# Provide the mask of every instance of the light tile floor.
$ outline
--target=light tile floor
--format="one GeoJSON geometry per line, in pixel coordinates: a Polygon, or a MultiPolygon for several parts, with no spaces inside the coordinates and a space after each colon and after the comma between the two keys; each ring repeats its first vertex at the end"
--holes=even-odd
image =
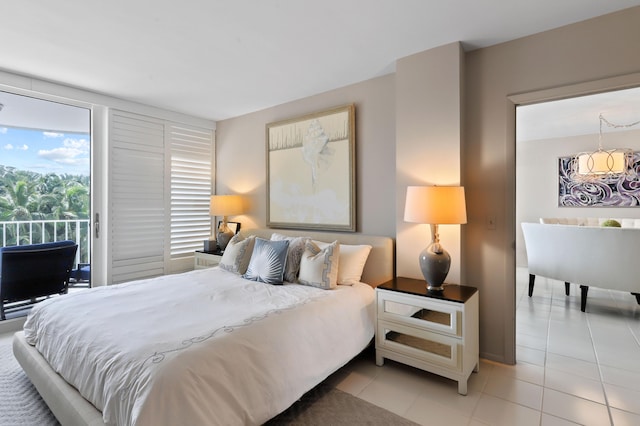
{"type": "Polygon", "coordinates": [[[640,425],[640,307],[633,296],[627,293],[590,288],[586,313],[580,312],[580,292],[577,285],[572,285],[570,296],[565,296],[563,283],[537,276],[533,297],[527,296],[528,274],[526,268],[517,268],[516,324],[517,334],[516,365],[506,365],[481,359],[480,373],[471,375],[468,396],[457,395],[457,383],[389,360],[381,367],[376,366],[372,352],[360,356],[330,378],[338,388],[420,424],[457,426],[462,425],[541,425],[545,426],[568,425],[640,425]]]}

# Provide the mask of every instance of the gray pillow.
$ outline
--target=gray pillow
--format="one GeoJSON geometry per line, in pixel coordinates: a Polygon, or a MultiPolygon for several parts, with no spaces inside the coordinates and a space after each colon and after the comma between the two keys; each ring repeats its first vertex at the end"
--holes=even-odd
{"type": "Polygon", "coordinates": [[[286,265],[284,276],[285,280],[292,283],[296,283],[300,267],[300,263],[305,247],[305,243],[310,239],[307,237],[292,237],[277,233],[273,233],[271,237],[271,241],[281,241],[285,240],[289,241],[286,265]]]}
{"type": "Polygon", "coordinates": [[[289,241],[285,240],[281,241],[271,241],[260,238],[256,238],[253,250],[249,264],[243,278],[255,281],[278,285],[283,283],[289,241]]]}

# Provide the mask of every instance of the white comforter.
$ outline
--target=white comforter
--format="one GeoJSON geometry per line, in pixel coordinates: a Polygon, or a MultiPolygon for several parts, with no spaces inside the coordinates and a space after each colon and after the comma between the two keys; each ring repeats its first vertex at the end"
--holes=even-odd
{"type": "Polygon", "coordinates": [[[34,307],[24,327],[27,341],[38,349],[57,372],[102,412],[105,423],[121,425],[218,425],[260,424],[287,408],[303,394],[347,362],[368,344],[374,333],[374,292],[368,285],[360,284],[329,291],[293,284],[275,286],[245,280],[218,267],[85,291],[51,299],[34,307]]]}

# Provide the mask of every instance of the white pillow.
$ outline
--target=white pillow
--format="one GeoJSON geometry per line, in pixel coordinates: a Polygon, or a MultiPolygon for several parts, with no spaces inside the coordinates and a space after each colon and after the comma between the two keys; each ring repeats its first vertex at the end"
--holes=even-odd
{"type": "MultiPolygon", "coordinates": [[[[362,273],[371,250],[373,246],[367,245],[352,245],[340,244],[339,265],[338,272],[337,283],[341,285],[352,285],[361,281],[362,273]]],[[[328,243],[313,240],[320,248],[326,247],[328,243]]]]}
{"type": "Polygon", "coordinates": [[[302,256],[300,264],[300,270],[298,279],[298,283],[327,290],[336,288],[339,263],[340,244],[336,241],[330,244],[326,244],[324,248],[320,248],[313,242],[309,240],[305,245],[305,250],[302,256]]]}
{"type": "Polygon", "coordinates": [[[230,240],[222,256],[219,266],[222,269],[238,274],[244,274],[246,271],[252,254],[255,241],[255,236],[251,235],[244,239],[240,234],[236,234],[230,240]]]}
{"type": "Polygon", "coordinates": [[[285,240],[289,241],[289,245],[287,254],[286,269],[285,267],[284,279],[289,282],[296,283],[300,267],[300,263],[302,255],[305,249],[305,242],[310,239],[307,237],[293,237],[287,236],[277,233],[273,233],[271,237],[271,241],[281,241],[285,240]]]}

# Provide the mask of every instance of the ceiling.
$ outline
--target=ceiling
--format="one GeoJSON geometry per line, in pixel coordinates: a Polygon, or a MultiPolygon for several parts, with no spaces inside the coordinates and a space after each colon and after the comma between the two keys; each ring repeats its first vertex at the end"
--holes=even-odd
{"type": "Polygon", "coordinates": [[[460,40],[466,50],[484,47],[638,5],[640,0],[456,0],[235,0],[109,0],[31,0],[3,2],[0,11],[2,17],[0,69],[216,121],[237,116],[393,72],[398,58],[460,40]]]}
{"type": "Polygon", "coordinates": [[[520,142],[561,138],[591,134],[598,134],[600,129],[600,114],[613,125],[620,127],[612,127],[603,120],[602,129],[603,135],[612,132],[636,130],[640,129],[640,124],[630,127],[625,127],[640,120],[640,87],[546,102],[518,107],[516,117],[516,141],[520,142]]]}

